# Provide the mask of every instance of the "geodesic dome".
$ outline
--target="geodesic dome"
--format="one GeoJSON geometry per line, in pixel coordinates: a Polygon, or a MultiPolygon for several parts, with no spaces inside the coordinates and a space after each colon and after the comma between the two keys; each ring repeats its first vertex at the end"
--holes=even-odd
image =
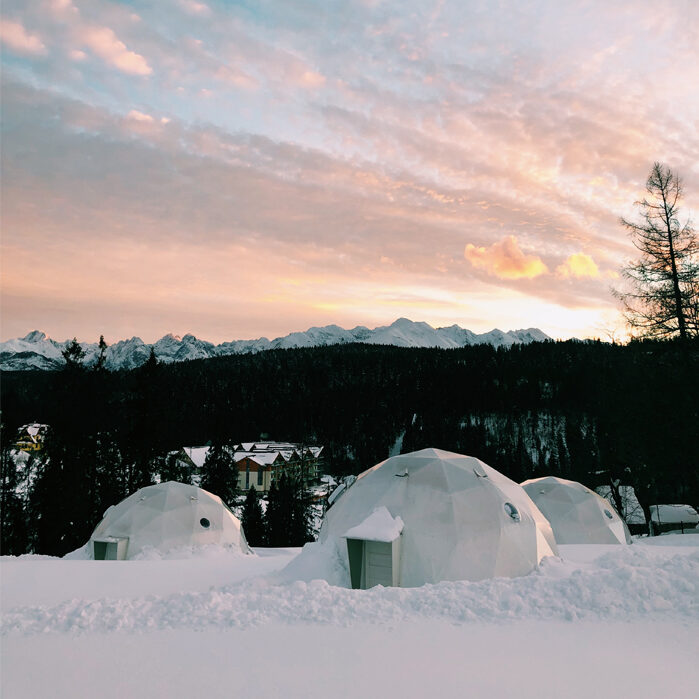
{"type": "Polygon", "coordinates": [[[521,485],[549,521],[558,544],[620,544],[631,543],[630,533],[626,524],[614,509],[610,502],[580,483],[556,477],[545,477],[525,481],[521,485]]]}
{"type": "Polygon", "coordinates": [[[556,543],[549,524],[520,486],[476,458],[435,449],[424,450],[392,457],[361,474],[356,481],[328,510],[319,535],[321,545],[334,545],[350,571],[353,587],[370,587],[369,577],[354,577],[352,557],[364,558],[366,565],[392,566],[393,583],[389,574],[386,583],[409,587],[446,580],[477,580],[500,576],[511,577],[529,574],[546,555],[557,555],[556,543]],[[367,541],[365,553],[352,553],[353,541],[367,541]],[[377,550],[376,543],[388,543],[393,540],[393,549],[377,550]]]}
{"type": "Polygon", "coordinates": [[[111,543],[119,547],[119,554],[111,557],[130,559],[147,549],[153,549],[161,553],[184,547],[198,547],[213,544],[229,546],[245,553],[251,553],[240,522],[218,496],[192,485],[170,481],[140,489],[116,505],[109,508],[91,535],[89,549],[93,557],[104,558],[100,551],[103,545],[111,543]]]}

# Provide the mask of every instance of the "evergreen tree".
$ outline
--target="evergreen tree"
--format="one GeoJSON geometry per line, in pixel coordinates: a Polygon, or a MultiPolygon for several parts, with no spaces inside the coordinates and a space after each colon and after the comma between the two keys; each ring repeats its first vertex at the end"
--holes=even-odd
{"type": "Polygon", "coordinates": [[[273,547],[280,547],[288,545],[288,532],[290,524],[290,517],[287,512],[282,493],[277,485],[277,479],[272,481],[268,494],[266,515],[267,533],[266,537],[268,546],[273,547]]]}
{"type": "Polygon", "coordinates": [[[173,481],[190,484],[192,483],[192,472],[191,467],[184,460],[179,458],[177,451],[173,451],[164,456],[161,456],[156,459],[154,466],[155,472],[159,474],[161,482],[173,481]]]}
{"type": "Polygon", "coordinates": [[[79,370],[83,368],[83,363],[85,356],[85,352],[75,337],[73,339],[62,352],[64,358],[66,363],[66,369],[71,370],[79,370]]]}
{"type": "Polygon", "coordinates": [[[266,543],[266,526],[265,517],[255,487],[250,487],[246,496],[242,512],[241,523],[248,543],[252,546],[264,546],[266,543]]]}
{"type": "Polygon", "coordinates": [[[87,458],[82,448],[74,442],[63,442],[54,430],[46,440],[44,449],[45,455],[35,481],[31,496],[30,518],[35,529],[37,553],[61,556],[77,548],[87,541],[96,523],[93,519],[91,496],[88,473],[88,464],[91,459],[87,458]]]}
{"type": "MultiPolygon", "coordinates": [[[[21,495],[21,485],[14,459],[5,439],[1,439],[3,445],[0,451],[0,554],[5,555],[19,555],[25,553],[29,550],[29,534],[27,528],[27,518],[24,499],[21,495]]],[[[2,427],[0,426],[0,439],[4,436],[2,427]]]]}
{"type": "Polygon", "coordinates": [[[267,509],[268,539],[269,545],[273,547],[294,546],[302,546],[313,539],[311,528],[311,511],[310,502],[299,479],[283,472],[277,483],[273,482],[268,495],[268,504],[267,509]]]}
{"type": "Polygon", "coordinates": [[[201,469],[201,487],[206,490],[220,497],[224,502],[230,506],[234,505],[238,490],[238,471],[233,449],[227,445],[217,444],[211,446],[201,469]]]}
{"type": "Polygon", "coordinates": [[[104,339],[104,335],[100,335],[99,343],[98,347],[99,351],[96,363],[94,367],[96,371],[102,371],[106,369],[106,351],[108,346],[104,339]]]}
{"type": "Polygon", "coordinates": [[[641,253],[641,258],[627,266],[622,272],[630,284],[629,291],[615,292],[624,305],[627,322],[644,336],[662,338],[679,336],[681,340],[699,336],[699,328],[696,324],[697,294],[699,290],[699,241],[688,218],[684,224],[680,223],[679,204],[683,194],[682,181],[670,168],[656,162],[653,166],[646,185],[648,197],[637,203],[640,209],[641,219],[640,223],[622,219],[622,223],[631,233],[634,244],[641,253]]]}

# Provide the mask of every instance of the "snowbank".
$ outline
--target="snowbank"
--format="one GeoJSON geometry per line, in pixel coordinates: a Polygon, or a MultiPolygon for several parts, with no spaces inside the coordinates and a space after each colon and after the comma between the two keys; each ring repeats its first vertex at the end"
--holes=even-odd
{"type": "MultiPolygon", "coordinates": [[[[516,578],[500,578],[477,582],[444,582],[419,588],[374,588],[364,591],[335,587],[324,580],[288,581],[294,562],[280,576],[249,578],[238,583],[196,591],[185,591],[141,598],[72,598],[68,589],[63,602],[47,606],[28,604],[4,610],[4,634],[64,633],[169,630],[244,629],[261,625],[302,624],[349,626],[356,624],[390,624],[430,619],[459,624],[521,620],[580,620],[629,621],[637,619],[699,619],[699,549],[650,547],[639,545],[606,552],[591,562],[574,563],[548,557],[532,575],[516,578]]],[[[166,561],[146,562],[153,576],[161,565],[160,576],[169,574],[166,561]]],[[[75,565],[78,561],[42,562],[48,568],[75,565]]],[[[306,562],[295,574],[313,573],[306,562]]],[[[107,562],[123,568],[140,562],[107,562]]],[[[95,569],[106,562],[81,562],[95,569]]],[[[328,561],[314,561],[321,569],[328,561]]],[[[57,579],[46,569],[46,579],[57,579]]]]}

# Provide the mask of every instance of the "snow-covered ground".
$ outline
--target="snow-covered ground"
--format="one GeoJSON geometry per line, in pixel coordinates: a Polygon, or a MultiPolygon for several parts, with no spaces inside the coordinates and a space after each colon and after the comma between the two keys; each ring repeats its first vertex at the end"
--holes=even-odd
{"type": "Polygon", "coordinates": [[[2,697],[8,697],[300,697],[522,697],[695,697],[699,683],[699,535],[669,535],[627,546],[561,546],[561,559],[545,559],[537,571],[526,577],[478,582],[448,582],[411,589],[385,588],[357,591],[334,587],[293,564],[298,549],[258,550],[258,556],[235,555],[215,550],[185,560],[85,561],[32,556],[2,559],[2,697]]]}

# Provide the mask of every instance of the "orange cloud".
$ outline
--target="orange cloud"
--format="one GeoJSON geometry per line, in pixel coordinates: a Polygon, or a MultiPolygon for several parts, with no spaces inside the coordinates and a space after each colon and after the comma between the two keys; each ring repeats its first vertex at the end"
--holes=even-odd
{"type": "Polygon", "coordinates": [[[556,269],[556,273],[559,277],[566,278],[596,278],[600,276],[600,271],[597,265],[591,256],[581,252],[582,253],[576,253],[570,256],[560,265],[556,269]]]}
{"type": "Polygon", "coordinates": [[[504,279],[519,279],[524,278],[531,279],[547,273],[548,269],[544,263],[538,256],[525,254],[519,247],[515,236],[510,235],[488,247],[477,247],[470,243],[466,245],[464,256],[475,268],[485,270],[488,274],[504,279]]]}
{"type": "Polygon", "coordinates": [[[127,49],[126,45],[118,39],[113,30],[107,27],[89,27],[84,31],[83,41],[94,53],[108,63],[125,73],[136,75],[150,75],[153,71],[143,56],[127,49]]]}
{"type": "Polygon", "coordinates": [[[29,34],[21,23],[3,19],[0,23],[0,38],[5,45],[15,52],[22,54],[38,55],[46,53],[46,49],[42,41],[37,35],[29,34]]]}

